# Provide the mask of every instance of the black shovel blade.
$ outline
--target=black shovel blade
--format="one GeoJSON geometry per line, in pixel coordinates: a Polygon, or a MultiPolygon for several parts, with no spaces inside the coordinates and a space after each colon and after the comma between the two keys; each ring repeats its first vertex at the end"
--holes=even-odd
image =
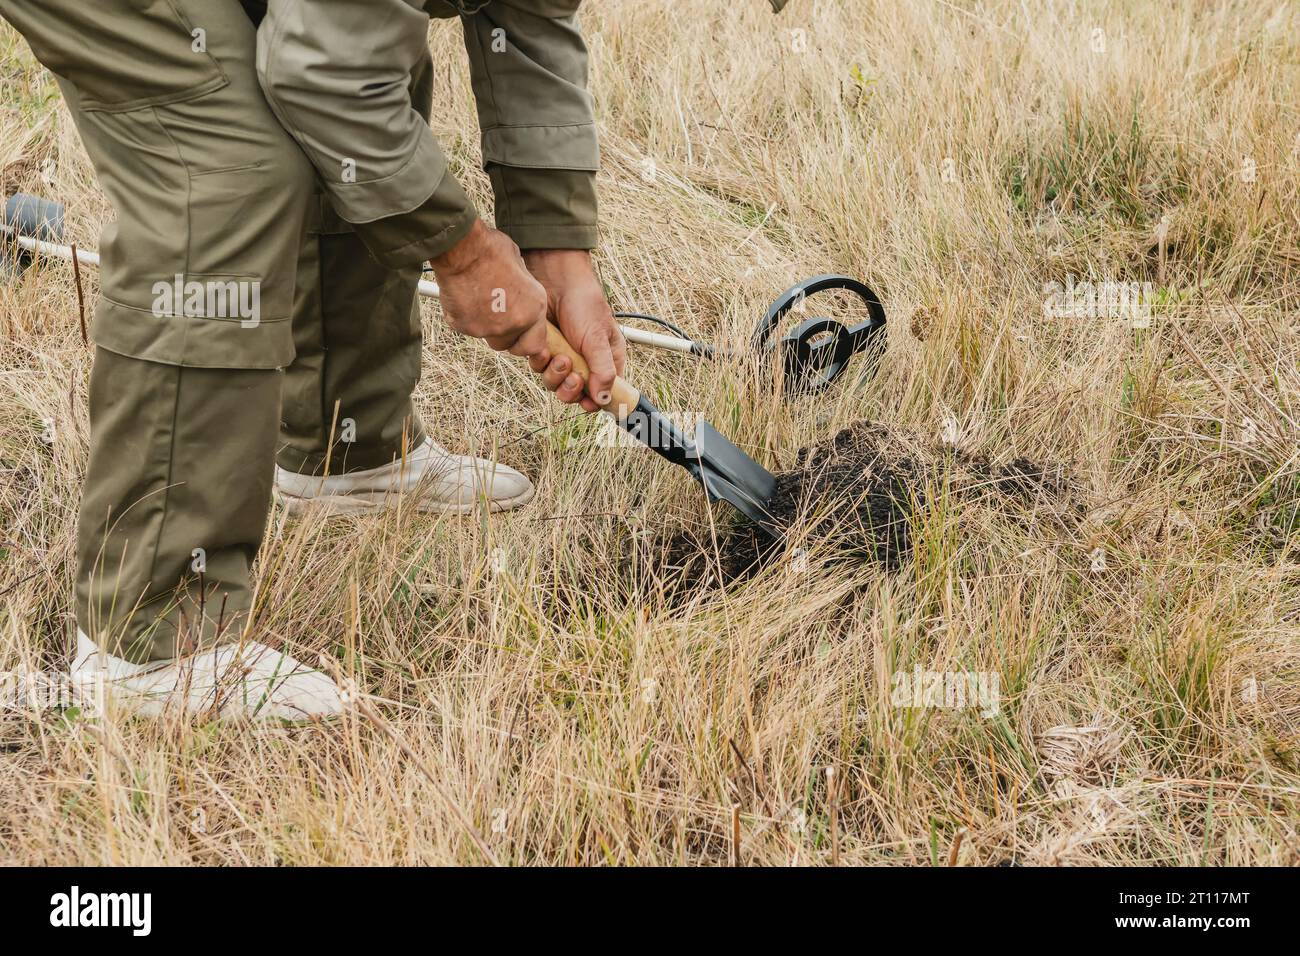
{"type": "Polygon", "coordinates": [[[643,395],[635,410],[619,423],[638,440],[666,459],[686,469],[702,484],[710,501],[726,501],[770,534],[777,536],[781,531],[769,510],[776,485],[775,477],[709,424],[700,420],[693,439],[687,436],[643,395]]]}
{"type": "Polygon", "coordinates": [[[776,488],[776,477],[756,462],[707,422],[701,420],[695,430],[694,443],[700,466],[698,476],[710,500],[719,500],[727,502],[753,521],[770,532],[777,533],[776,524],[770,512],[771,500],[776,488]]]}

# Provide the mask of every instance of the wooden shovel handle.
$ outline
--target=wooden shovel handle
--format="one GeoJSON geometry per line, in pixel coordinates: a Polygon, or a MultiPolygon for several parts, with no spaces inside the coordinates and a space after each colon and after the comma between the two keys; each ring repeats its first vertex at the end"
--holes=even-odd
{"type": "MultiPolygon", "coordinates": [[[[622,421],[634,410],[640,400],[640,395],[638,390],[620,377],[616,377],[610,393],[612,400],[601,408],[622,421]]],[[[553,356],[564,355],[570,359],[575,373],[586,383],[590,375],[590,369],[582,355],[569,344],[558,327],[548,321],[547,325],[548,347],[553,356]]]]}

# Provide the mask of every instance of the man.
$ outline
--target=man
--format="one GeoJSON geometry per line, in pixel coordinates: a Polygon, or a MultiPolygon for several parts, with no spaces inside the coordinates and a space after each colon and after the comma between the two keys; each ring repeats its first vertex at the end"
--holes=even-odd
{"type": "Polygon", "coordinates": [[[560,400],[596,409],[566,359],[551,356],[545,345],[548,316],[592,366],[589,394],[602,402],[624,361],[623,344],[589,259],[596,240],[596,136],[573,0],[168,0],[0,0],[0,11],[56,76],[117,219],[104,230],[102,288],[94,319],[95,361],[90,383],[91,447],[79,525],[75,585],[79,673],[106,670],[117,697],[146,714],[173,707],[292,718],[328,715],[341,707],[332,681],[246,638],[251,600],[249,568],[262,539],[274,481],[287,505],[296,509],[315,499],[353,509],[383,506],[405,492],[424,510],[515,507],[533,495],[526,477],[497,463],[454,456],[428,439],[410,401],[422,353],[415,284],[426,259],[438,277],[448,324],[528,360],[560,400]],[[433,86],[426,36],[428,17],[461,17],[482,131],[483,158],[496,196],[496,229],[485,227],[452,174],[428,126],[433,86]]]}

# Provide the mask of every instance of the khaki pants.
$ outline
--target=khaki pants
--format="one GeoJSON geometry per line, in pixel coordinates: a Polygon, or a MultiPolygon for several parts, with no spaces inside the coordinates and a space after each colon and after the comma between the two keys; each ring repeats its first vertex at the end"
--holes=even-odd
{"type": "MultiPolygon", "coordinates": [[[[318,195],[311,166],[263,101],[255,72],[255,23],[238,0],[0,0],[0,13],[23,33],[39,59],[56,73],[96,173],[118,216],[103,232],[101,291],[94,319],[95,358],[90,387],[91,448],[79,523],[75,590],[77,623],[114,653],[136,661],[170,658],[183,649],[235,639],[251,610],[250,567],[262,539],[271,497],[274,462],[295,471],[318,471],[329,452],[331,421],[348,424],[330,454],[331,471],[365,469],[390,462],[424,434],[409,399],[420,373],[421,342],[415,269],[395,272],[379,266],[318,195]]],[[[427,117],[432,82],[427,60],[410,84],[414,103],[427,117]]]]}

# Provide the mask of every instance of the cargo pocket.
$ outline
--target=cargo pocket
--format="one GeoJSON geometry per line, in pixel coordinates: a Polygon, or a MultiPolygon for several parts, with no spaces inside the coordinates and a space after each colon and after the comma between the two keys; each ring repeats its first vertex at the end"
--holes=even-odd
{"type": "Polygon", "coordinates": [[[92,328],[96,344],[118,354],[164,364],[213,368],[279,368],[293,360],[291,312],[295,288],[296,252],[312,182],[304,156],[282,150],[218,149],[224,142],[221,110],[198,108],[209,99],[133,111],[89,111],[79,108],[75,89],[69,99],[78,128],[118,218],[106,224],[101,239],[101,285],[92,328]],[[195,168],[202,158],[216,163],[214,169],[195,168]]]}
{"type": "Polygon", "coordinates": [[[121,112],[178,102],[203,95],[229,83],[225,72],[207,50],[200,3],[189,0],[3,0],[0,9],[26,40],[43,66],[72,85],[80,95],[80,108],[87,111],[121,112]]]}
{"type": "MultiPolygon", "coordinates": [[[[175,235],[184,251],[175,269],[160,273],[157,262],[136,265],[135,288],[150,290],[153,338],[149,346],[174,364],[213,368],[279,368],[288,364],[293,356],[291,312],[295,293],[297,252],[310,183],[306,177],[289,177],[272,159],[246,166],[206,171],[188,170],[183,234],[175,235]]],[[[169,110],[159,111],[163,127],[167,129],[169,110]]]]}

